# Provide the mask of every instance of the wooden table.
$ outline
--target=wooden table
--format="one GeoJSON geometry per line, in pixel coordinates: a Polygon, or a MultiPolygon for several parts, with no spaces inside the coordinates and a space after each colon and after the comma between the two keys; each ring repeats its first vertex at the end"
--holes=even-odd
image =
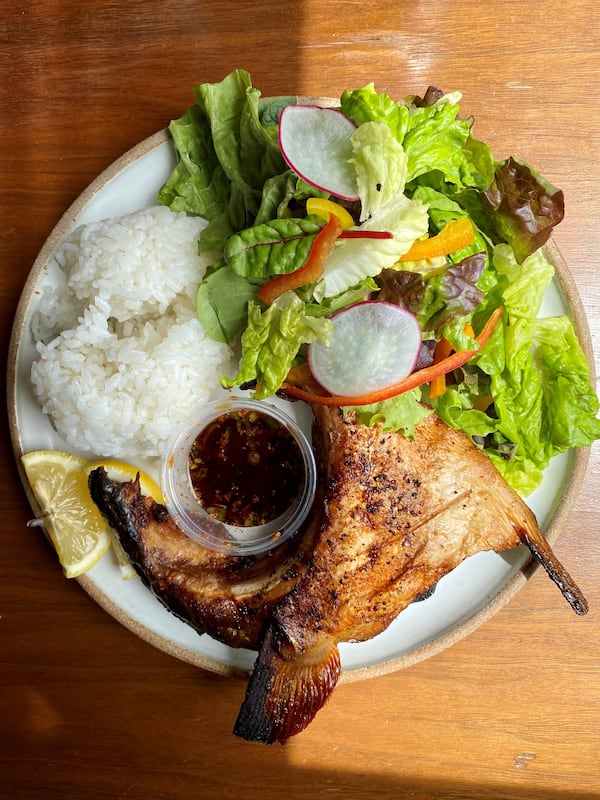
{"type": "MultiPolygon", "coordinates": [[[[145,800],[149,798],[396,798],[577,799],[600,797],[600,544],[598,520],[600,450],[594,446],[582,491],[555,549],[586,592],[592,609],[586,618],[577,618],[540,570],[497,616],[453,647],[406,670],[364,682],[342,684],[309,729],[283,747],[248,744],[230,734],[245,683],[209,674],[154,649],[101,610],[76,583],[65,580],[41,532],[25,527],[31,514],[17,475],[5,424],[1,485],[2,523],[0,570],[0,797],[26,799],[145,800]]],[[[264,94],[334,95],[369,82],[397,97],[423,92],[429,84],[463,91],[462,110],[476,115],[476,135],[490,143],[499,158],[516,152],[565,191],[567,216],[554,236],[578,283],[596,348],[600,350],[599,197],[600,180],[597,13],[593,0],[482,3],[475,0],[367,4],[362,0],[308,0],[275,4],[258,0],[150,0],[116,3],[105,0],[5,0],[0,18],[0,235],[2,352],[6,352],[14,310],[33,260],[60,215],[96,175],[130,147],[167,124],[191,104],[193,85],[220,79],[234,67],[246,67],[264,94]]]]}

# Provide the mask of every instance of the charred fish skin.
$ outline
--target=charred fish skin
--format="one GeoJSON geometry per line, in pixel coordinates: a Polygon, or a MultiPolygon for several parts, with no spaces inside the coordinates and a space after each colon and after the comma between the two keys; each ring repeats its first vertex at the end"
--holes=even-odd
{"type": "Polygon", "coordinates": [[[140,490],[139,481],[134,484],[121,483],[110,480],[105,469],[99,466],[88,475],[88,485],[92,499],[113,530],[117,532],[120,541],[136,571],[144,583],[148,586],[148,581],[143,569],[140,533],[150,522],[151,516],[159,525],[163,521],[166,508],[155,503],[147,502],[140,490]]]}
{"type": "Polygon", "coordinates": [[[296,536],[266,556],[234,557],[213,552],[190,539],[177,526],[166,508],[140,492],[139,482],[113,482],[101,466],[89,473],[89,487],[92,498],[117,535],[136,570],[145,584],[166,608],[201,634],[206,633],[229,646],[257,649],[269,623],[273,605],[298,582],[306,570],[316,530],[311,523],[296,536]]]}
{"type": "Polygon", "coordinates": [[[315,407],[318,452],[325,488],[325,512],[309,569],[303,578],[276,606],[233,731],[237,736],[267,743],[282,742],[304,729],[331,694],[339,676],[339,657],[337,646],[340,641],[361,641],[381,633],[408,604],[469,556],[483,550],[501,551],[532,542],[547,567],[549,554],[552,559],[551,573],[569,600],[576,596],[575,610],[585,608],[585,598],[552,553],[529,508],[506,483],[492,463],[462,432],[452,430],[431,413],[416,429],[412,440],[398,433],[360,425],[351,411],[315,407]]]}
{"type": "Polygon", "coordinates": [[[246,690],[246,695],[232,732],[239,738],[264,744],[283,744],[306,728],[314,718],[317,710],[323,707],[331,695],[338,681],[341,669],[338,647],[323,646],[323,653],[314,652],[314,659],[306,659],[299,670],[295,663],[281,656],[273,629],[268,628],[246,690]],[[310,702],[306,702],[306,687],[311,687],[310,702]]]}
{"type": "Polygon", "coordinates": [[[518,533],[522,542],[530,551],[532,555],[545,570],[549,577],[553,581],[576,613],[581,616],[587,614],[589,607],[588,602],[582,591],[566,569],[560,562],[552,550],[547,540],[543,536],[531,535],[530,531],[521,528],[518,533]]]}

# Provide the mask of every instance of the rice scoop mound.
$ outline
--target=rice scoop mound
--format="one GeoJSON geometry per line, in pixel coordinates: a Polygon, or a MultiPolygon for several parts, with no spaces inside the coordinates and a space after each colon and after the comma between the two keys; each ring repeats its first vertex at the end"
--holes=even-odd
{"type": "Polygon", "coordinates": [[[50,285],[43,288],[39,308],[31,322],[38,356],[32,365],[31,376],[34,394],[60,436],[70,448],[100,456],[135,458],[161,456],[169,437],[188,414],[212,398],[221,376],[234,369],[232,349],[207,337],[197,320],[195,305],[197,287],[209,262],[198,254],[198,239],[205,220],[158,206],[115,219],[91,223],[77,228],[58,248],[48,268],[50,285]]]}

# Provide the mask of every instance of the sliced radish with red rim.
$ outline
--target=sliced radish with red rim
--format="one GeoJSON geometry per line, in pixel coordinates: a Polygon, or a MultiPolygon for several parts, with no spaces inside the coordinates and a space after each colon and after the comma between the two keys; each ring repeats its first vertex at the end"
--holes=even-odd
{"type": "Polygon", "coordinates": [[[279,144],[283,157],[290,168],[306,182],[337,197],[351,201],[358,201],[357,184],[355,170],[350,160],[352,156],[351,136],[356,129],[355,124],[341,112],[335,109],[309,105],[289,105],[284,108],[280,115],[278,131],[279,144]]]}
{"type": "Polygon", "coordinates": [[[355,396],[367,394],[399,382],[413,371],[420,351],[422,338],[420,327],[416,318],[413,314],[397,305],[382,301],[366,301],[342,310],[332,317],[333,331],[328,343],[318,341],[308,348],[308,361],[312,374],[321,386],[333,395],[355,396]]]}

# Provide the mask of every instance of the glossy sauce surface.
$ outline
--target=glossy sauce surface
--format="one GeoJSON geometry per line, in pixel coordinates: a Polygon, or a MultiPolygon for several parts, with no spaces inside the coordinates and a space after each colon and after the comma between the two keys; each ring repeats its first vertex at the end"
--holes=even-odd
{"type": "Polygon", "coordinates": [[[300,449],[291,433],[279,422],[268,415],[251,410],[242,409],[221,415],[207,425],[196,438],[191,448],[188,462],[192,487],[207,513],[226,524],[244,527],[262,525],[275,519],[287,510],[298,495],[303,483],[304,466],[300,449]]]}

